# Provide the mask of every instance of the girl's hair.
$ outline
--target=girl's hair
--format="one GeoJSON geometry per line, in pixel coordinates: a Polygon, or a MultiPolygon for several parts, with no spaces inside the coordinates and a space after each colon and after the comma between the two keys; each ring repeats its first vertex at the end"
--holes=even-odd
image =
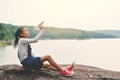
{"type": "Polygon", "coordinates": [[[15,35],[14,46],[15,48],[18,44],[18,42],[21,36],[20,35],[21,32],[22,34],[23,30],[24,27],[19,27],[15,33],[14,37],[15,35]]]}

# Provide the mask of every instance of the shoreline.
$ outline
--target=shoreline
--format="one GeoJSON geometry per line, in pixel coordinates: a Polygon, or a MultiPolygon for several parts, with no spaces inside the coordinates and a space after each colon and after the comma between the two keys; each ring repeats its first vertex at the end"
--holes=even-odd
{"type": "Polygon", "coordinates": [[[0,41],[0,47],[7,46],[8,45],[12,45],[12,41],[0,41]]]}

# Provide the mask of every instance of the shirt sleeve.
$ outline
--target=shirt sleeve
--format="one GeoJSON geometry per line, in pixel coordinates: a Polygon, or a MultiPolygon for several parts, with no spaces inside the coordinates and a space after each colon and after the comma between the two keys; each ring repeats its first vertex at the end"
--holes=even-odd
{"type": "Polygon", "coordinates": [[[41,37],[44,31],[45,30],[41,30],[37,35],[36,37],[32,38],[20,38],[20,43],[24,44],[27,43],[34,43],[38,41],[41,37]]]}

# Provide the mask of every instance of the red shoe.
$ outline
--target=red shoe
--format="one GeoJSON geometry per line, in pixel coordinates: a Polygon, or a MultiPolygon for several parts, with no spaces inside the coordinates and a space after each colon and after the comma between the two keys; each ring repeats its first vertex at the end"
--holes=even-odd
{"type": "Polygon", "coordinates": [[[75,65],[75,63],[73,62],[70,66],[66,67],[67,70],[71,72],[71,70],[72,72],[75,65]]]}
{"type": "Polygon", "coordinates": [[[67,76],[71,76],[71,72],[69,71],[65,68],[66,69],[62,69],[58,72],[62,75],[67,76]]]}

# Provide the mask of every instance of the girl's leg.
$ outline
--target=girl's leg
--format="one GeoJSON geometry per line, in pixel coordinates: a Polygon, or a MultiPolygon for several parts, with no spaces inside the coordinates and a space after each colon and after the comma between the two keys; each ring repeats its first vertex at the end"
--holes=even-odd
{"type": "Polygon", "coordinates": [[[71,71],[67,70],[69,69],[64,69],[59,66],[53,59],[50,55],[46,55],[46,56],[41,57],[41,61],[44,63],[46,61],[47,61],[51,64],[47,65],[49,64],[44,64],[43,67],[50,69],[60,71],[58,72],[62,75],[68,76],[69,75],[70,76],[71,75],[71,71]]]}
{"type": "Polygon", "coordinates": [[[58,71],[57,68],[56,68],[50,64],[44,63],[43,66],[43,68],[52,69],[50,70],[58,71]]]}
{"type": "Polygon", "coordinates": [[[50,65],[46,65],[46,64],[42,67],[44,67],[48,68],[48,66],[50,70],[51,69],[59,71],[62,69],[53,59],[50,55],[46,55],[46,56],[41,57],[41,61],[43,62],[47,61],[51,64],[50,65]]]}

